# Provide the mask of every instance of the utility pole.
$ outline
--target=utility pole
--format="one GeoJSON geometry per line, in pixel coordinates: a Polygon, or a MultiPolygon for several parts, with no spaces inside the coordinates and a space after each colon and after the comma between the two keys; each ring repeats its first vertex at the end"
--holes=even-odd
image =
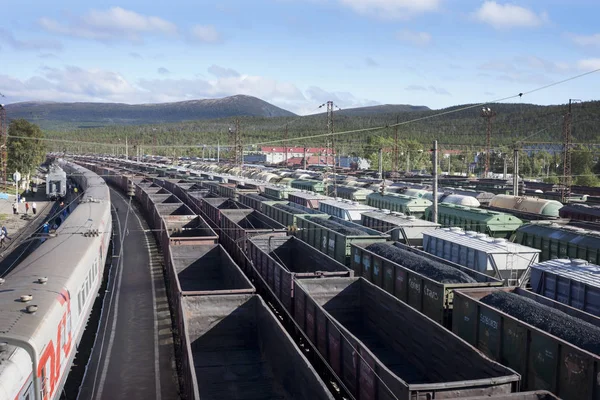
{"type": "Polygon", "coordinates": [[[217,165],[220,161],[220,142],[218,139],[217,146],[217,165]]]}
{"type": "Polygon", "coordinates": [[[438,143],[436,139],[433,143],[433,197],[432,202],[433,200],[433,205],[432,222],[437,223],[438,221],[438,143]]]}
{"type": "Polygon", "coordinates": [[[491,110],[489,107],[482,107],[481,117],[487,120],[486,148],[486,152],[485,169],[484,178],[488,178],[488,176],[490,169],[490,163],[491,141],[492,120],[496,117],[496,112],[491,110]]]}
{"type": "Polygon", "coordinates": [[[125,140],[125,159],[128,160],[128,139],[126,135],[125,140]]]}
{"type": "Polygon", "coordinates": [[[515,145],[514,152],[513,161],[514,165],[513,166],[513,195],[518,197],[519,193],[518,177],[519,173],[519,148],[515,145]]]}
{"type": "Polygon", "coordinates": [[[379,162],[378,169],[378,175],[379,179],[383,180],[383,148],[380,148],[379,151],[379,155],[378,164],[379,162]]]}
{"type": "Polygon", "coordinates": [[[567,203],[569,200],[571,192],[572,178],[571,162],[572,140],[571,134],[572,132],[572,102],[580,100],[569,99],[568,111],[563,118],[563,171],[561,195],[561,199],[563,203],[567,203]]]}
{"type": "Polygon", "coordinates": [[[0,166],[3,182],[5,186],[7,183],[7,163],[8,159],[7,146],[8,126],[7,125],[6,110],[3,104],[0,104],[0,160],[1,164],[0,166]]]}
{"type": "Polygon", "coordinates": [[[304,147],[303,152],[303,169],[306,170],[307,168],[307,149],[308,148],[304,147]]]}
{"type": "Polygon", "coordinates": [[[240,123],[239,119],[235,119],[235,128],[229,128],[229,133],[234,135],[233,136],[234,162],[235,165],[239,166],[241,170],[243,166],[243,147],[241,134],[240,123]]]}
{"type": "Polygon", "coordinates": [[[288,165],[288,126],[287,123],[285,127],[284,140],[284,160],[285,164],[284,164],[287,169],[288,165]]]}
{"type": "Polygon", "coordinates": [[[393,170],[397,175],[399,171],[399,164],[398,166],[399,156],[399,144],[398,131],[399,119],[399,115],[397,115],[395,128],[394,141],[393,162],[393,170]]]}
{"type": "MultiPolygon", "coordinates": [[[[334,190],[333,197],[337,198],[337,186],[336,171],[335,148],[333,132],[334,134],[334,128],[333,111],[334,105],[333,101],[327,101],[327,128],[330,135],[331,143],[331,152],[333,155],[333,169],[334,183],[333,181],[334,190]]],[[[327,165],[329,165],[329,156],[326,154],[327,165]]]]}

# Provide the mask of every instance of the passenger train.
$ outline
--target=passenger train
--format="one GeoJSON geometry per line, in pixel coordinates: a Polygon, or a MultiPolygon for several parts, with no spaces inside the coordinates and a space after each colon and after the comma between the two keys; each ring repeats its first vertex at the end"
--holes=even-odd
{"type": "Polygon", "coordinates": [[[56,231],[56,235],[49,237],[0,282],[0,400],[46,400],[59,399],[101,283],[112,231],[112,222],[109,190],[104,180],[94,173],[84,168],[68,162],[60,162],[62,167],[83,191],[74,210],[56,231]]]}

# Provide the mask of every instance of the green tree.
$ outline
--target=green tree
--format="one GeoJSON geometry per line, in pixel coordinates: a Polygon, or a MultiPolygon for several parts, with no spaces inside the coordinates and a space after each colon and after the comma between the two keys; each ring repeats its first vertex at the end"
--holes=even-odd
{"type": "Polygon", "coordinates": [[[8,163],[7,167],[10,175],[18,170],[24,178],[28,175],[31,175],[40,164],[44,161],[46,150],[44,143],[40,139],[44,137],[43,133],[38,126],[23,119],[18,119],[11,122],[9,126],[7,146],[8,150],[8,163]]]}
{"type": "Polygon", "coordinates": [[[591,170],[594,166],[594,162],[593,155],[590,149],[586,147],[580,146],[576,146],[573,150],[571,154],[571,170],[573,175],[579,175],[587,173],[591,173],[591,170]]]}
{"type": "Polygon", "coordinates": [[[583,171],[583,173],[576,177],[574,182],[576,185],[585,186],[589,186],[593,187],[600,186],[600,181],[597,176],[594,175],[592,171],[590,169],[583,171]]]}

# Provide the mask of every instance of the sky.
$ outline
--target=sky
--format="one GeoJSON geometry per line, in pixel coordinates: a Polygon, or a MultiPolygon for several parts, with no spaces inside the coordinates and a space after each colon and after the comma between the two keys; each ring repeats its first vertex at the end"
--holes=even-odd
{"type": "Polygon", "coordinates": [[[316,113],[324,102],[332,100],[340,109],[381,104],[414,104],[438,109],[458,104],[488,102],[526,92],[523,97],[508,101],[541,104],[564,104],[571,98],[586,100],[599,99],[600,72],[529,94],[527,92],[600,67],[600,2],[596,0],[526,0],[522,1],[418,0],[174,0],[167,2],[132,1],[108,2],[102,0],[45,2],[29,0],[8,3],[4,0],[0,25],[0,84],[1,102],[38,101],[79,101],[141,103],[156,103],[220,97],[238,94],[252,95],[301,115],[316,113]]]}

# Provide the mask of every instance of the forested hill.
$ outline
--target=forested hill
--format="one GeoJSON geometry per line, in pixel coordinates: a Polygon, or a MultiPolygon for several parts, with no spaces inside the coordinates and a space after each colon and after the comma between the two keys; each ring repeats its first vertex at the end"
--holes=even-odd
{"type": "MultiPolygon", "coordinates": [[[[441,110],[423,110],[387,113],[359,114],[346,115],[338,110],[334,114],[336,132],[391,125],[396,122],[397,116],[402,123],[398,130],[400,139],[410,139],[430,144],[434,138],[445,144],[480,146],[485,143],[486,121],[480,116],[481,107],[474,107],[464,110],[468,104],[441,110]]],[[[229,143],[228,128],[232,126],[234,118],[222,118],[187,122],[130,126],[108,126],[99,128],[67,130],[45,130],[50,136],[80,140],[115,142],[117,138],[126,136],[140,143],[173,144],[204,144],[229,143]]],[[[549,142],[562,142],[563,115],[567,112],[567,105],[542,106],[518,103],[514,104],[487,104],[497,115],[492,122],[492,141],[494,145],[511,144],[516,141],[549,142]]],[[[282,139],[286,124],[289,129],[290,145],[311,145],[320,143],[326,139],[302,139],[303,136],[326,133],[327,122],[324,114],[307,116],[275,117],[241,117],[241,128],[246,144],[282,139]]],[[[573,136],[575,142],[600,143],[600,101],[595,101],[573,105],[573,136]]],[[[394,128],[385,128],[367,133],[363,132],[337,136],[335,145],[359,147],[375,138],[394,136],[394,128]]]]}
{"type": "Polygon", "coordinates": [[[114,103],[71,103],[49,102],[27,102],[8,104],[6,108],[10,119],[17,119],[22,118],[38,124],[43,128],[59,127],[64,128],[83,127],[113,125],[133,125],[167,123],[238,116],[275,117],[295,116],[295,114],[255,97],[242,95],[238,95],[217,99],[208,99],[156,104],[142,104],[134,105],[114,103]]]}

